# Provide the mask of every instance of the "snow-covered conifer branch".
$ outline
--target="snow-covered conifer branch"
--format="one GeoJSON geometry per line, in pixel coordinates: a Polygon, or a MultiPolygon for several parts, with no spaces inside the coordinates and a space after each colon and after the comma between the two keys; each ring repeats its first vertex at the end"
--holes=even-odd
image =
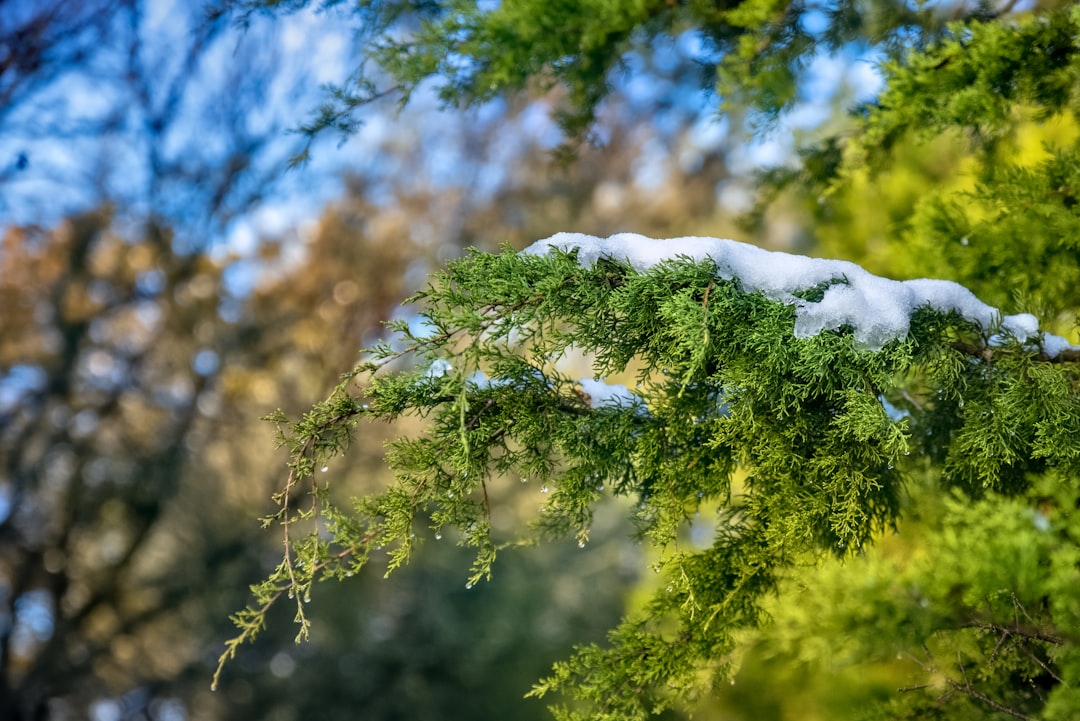
{"type": "Polygon", "coordinates": [[[559,689],[602,709],[584,719],[636,719],[690,696],[706,666],[721,674],[738,633],[760,623],[763,603],[789,568],[816,558],[850,556],[898,521],[909,472],[927,462],[942,463],[945,482],[968,492],[1024,493],[1032,472],[1078,470],[1074,439],[1080,434],[1075,347],[1039,331],[1032,315],[1003,316],[955,283],[927,280],[898,282],[873,276],[854,264],[768,252],[732,241],[700,238],[653,240],[627,234],[605,239],[563,233],[520,252],[472,253],[450,264],[417,299],[431,334],[358,369],[359,392],[345,384],[282,435],[293,454],[290,487],[308,482],[322,517],[283,517],[285,531],[303,520],[312,524],[305,540],[289,536],[294,548],[242,618],[242,638],[254,635],[266,605],[284,591],[308,593],[316,575],[347,576],[378,557],[392,570],[406,562],[422,537],[454,529],[477,555],[466,585],[490,578],[497,551],[535,535],[573,536],[585,548],[596,504],[609,495],[628,498],[640,536],[659,549],[667,590],[612,634],[610,647],[586,647],[536,688],[538,696],[559,689]],[[427,434],[394,442],[386,458],[397,479],[393,486],[345,511],[332,505],[314,470],[345,447],[359,419],[393,420],[408,413],[427,418],[427,434]],[[545,501],[530,530],[499,534],[491,525],[492,489],[513,478],[540,489],[545,501]],[[711,548],[692,551],[678,540],[690,518],[707,504],[723,510],[711,548]],[[581,379],[567,359],[576,354],[593,359],[592,376],[581,379]]]}

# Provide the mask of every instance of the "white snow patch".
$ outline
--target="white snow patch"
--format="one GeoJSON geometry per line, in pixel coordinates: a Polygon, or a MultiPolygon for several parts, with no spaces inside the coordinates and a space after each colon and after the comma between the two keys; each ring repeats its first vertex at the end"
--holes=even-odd
{"type": "Polygon", "coordinates": [[[452,371],[452,366],[446,359],[435,359],[428,367],[424,375],[429,378],[440,378],[444,376],[449,372],[452,371]]]}
{"type": "Polygon", "coordinates": [[[614,405],[634,405],[640,402],[640,398],[624,385],[620,384],[609,384],[601,380],[590,378],[582,378],[579,382],[583,391],[589,398],[591,408],[614,405]]]}
{"type": "MultiPolygon", "coordinates": [[[[907,337],[911,316],[916,309],[928,305],[942,312],[953,311],[987,329],[1000,319],[1002,332],[1022,342],[1040,342],[1037,319],[1029,313],[1002,317],[1000,311],[980,301],[967,288],[950,281],[927,279],[897,281],[875,276],[858,265],[847,261],[820,259],[768,250],[727,239],[692,237],[658,240],[627,232],[603,238],[573,233],[560,233],[531,245],[521,253],[542,256],[554,248],[567,252],[577,247],[579,263],[588,267],[603,257],[627,261],[634,269],[644,272],[665,260],[683,257],[698,262],[709,259],[716,264],[720,278],[738,279],[746,290],[796,307],[795,337],[804,338],[847,325],[853,328],[856,342],[867,349],[880,350],[888,341],[907,337]],[[793,294],[829,284],[819,302],[808,301],[793,294]]],[[[1072,346],[1064,339],[1047,333],[1041,337],[1042,348],[1051,357],[1072,346]]]]}
{"type": "Polygon", "coordinates": [[[1049,334],[1045,334],[1043,338],[1042,348],[1047,355],[1052,358],[1057,356],[1061,352],[1067,350],[1077,350],[1076,346],[1072,346],[1066,339],[1060,336],[1049,334]]]}
{"type": "Polygon", "coordinates": [[[501,383],[493,382],[483,371],[477,370],[472,373],[466,380],[469,383],[473,384],[479,389],[485,389],[499,385],[505,384],[505,382],[501,383]]]}

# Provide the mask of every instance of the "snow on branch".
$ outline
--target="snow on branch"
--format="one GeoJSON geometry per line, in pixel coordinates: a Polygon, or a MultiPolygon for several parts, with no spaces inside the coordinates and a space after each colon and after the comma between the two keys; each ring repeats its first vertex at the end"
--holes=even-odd
{"type": "Polygon", "coordinates": [[[1003,316],[999,310],[980,301],[966,288],[952,281],[929,279],[898,281],[875,276],[853,262],[823,259],[767,250],[728,239],[689,237],[660,240],[626,232],[603,238],[574,233],[560,233],[531,245],[522,252],[529,255],[546,255],[552,248],[567,252],[577,249],[580,264],[592,267],[601,257],[626,262],[638,271],[646,271],[664,261],[681,258],[699,262],[709,260],[715,264],[719,278],[738,281],[746,292],[756,292],[796,308],[795,337],[803,338],[850,325],[857,343],[870,350],[880,350],[887,342],[907,336],[913,312],[926,305],[943,312],[954,312],[984,328],[999,331],[990,344],[1009,336],[1022,343],[1037,344],[1049,360],[1065,352],[1070,358],[1080,351],[1059,336],[1039,332],[1037,319],[1029,314],[1003,316]]]}

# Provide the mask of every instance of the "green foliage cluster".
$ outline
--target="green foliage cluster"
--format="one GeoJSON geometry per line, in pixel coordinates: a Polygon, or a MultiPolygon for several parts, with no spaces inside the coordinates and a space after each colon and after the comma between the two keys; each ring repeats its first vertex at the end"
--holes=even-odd
{"type": "Polygon", "coordinates": [[[1078,711],[1076,630],[1080,617],[1080,581],[1078,569],[1076,487],[1055,477],[1042,479],[1021,496],[973,501],[964,495],[928,496],[908,511],[909,521],[925,523],[932,529],[902,555],[870,554],[841,563],[823,563],[814,574],[790,580],[779,596],[797,593],[799,604],[772,604],[769,652],[805,664],[827,664],[830,668],[865,667],[890,660],[894,653],[918,681],[905,687],[878,712],[885,718],[1022,718],[1073,719],[1078,711]]]}
{"type": "MultiPolygon", "coordinates": [[[[363,0],[349,5],[363,39],[361,55],[348,82],[332,88],[325,103],[301,130],[311,138],[326,130],[353,133],[361,121],[360,111],[375,101],[394,96],[403,104],[427,81],[436,81],[440,98],[448,105],[466,105],[525,90],[560,88],[562,95],[558,118],[571,143],[586,137],[595,122],[597,109],[610,92],[616,75],[625,70],[628,53],[652,54],[651,44],[657,37],[697,31],[711,55],[722,58],[718,66],[707,73],[709,84],[715,79],[725,110],[752,108],[763,127],[770,127],[798,98],[798,82],[804,75],[808,58],[819,52],[833,52],[849,48],[885,47],[896,53],[914,42],[928,42],[942,35],[946,20],[933,10],[893,0],[844,0],[829,3],[752,0],[718,3],[695,0],[534,0],[494,3],[475,0],[363,0]],[[826,28],[819,32],[805,22],[816,15],[824,19],[826,28]]],[[[341,0],[231,0],[222,7],[245,19],[258,12],[293,12],[315,4],[324,11],[342,5],[341,0]]],[[[994,13],[979,6],[973,17],[992,18],[994,13]]],[[[297,160],[307,160],[307,150],[297,160]]]]}
{"type": "Polygon", "coordinates": [[[1009,22],[968,21],[951,24],[943,41],[886,64],[888,83],[871,112],[862,144],[888,150],[899,135],[914,129],[925,137],[956,128],[969,129],[974,139],[988,145],[1014,129],[1018,114],[1026,110],[1042,121],[1064,110],[1074,112],[1080,108],[1075,80],[1079,61],[1075,38],[1080,12],[1077,7],[1009,22]]]}
{"type": "MultiPolygon", "coordinates": [[[[1009,340],[989,346],[990,330],[925,307],[914,314],[910,336],[875,352],[857,349],[849,330],[794,339],[794,309],[720,278],[713,264],[673,259],[644,274],[611,258],[583,268],[574,253],[537,257],[506,251],[499,254],[472,253],[451,265],[415,300],[423,303],[426,335],[398,326],[402,346],[382,346],[352,376],[365,378],[364,397],[349,395],[346,384],[294,425],[277,416],[293,458],[288,484],[277,499],[288,550],[280,567],[256,591],[257,604],[236,617],[242,632],[228,652],[258,629],[266,607],[284,593],[296,598],[301,636],[308,631],[303,603],[317,578],[349,576],[383,552],[389,571],[403,564],[424,536],[456,529],[477,555],[466,586],[490,577],[497,552],[524,539],[497,536],[491,526],[491,488],[517,480],[541,487],[546,499],[534,527],[539,536],[573,535],[585,547],[595,506],[606,494],[628,498],[640,534],[663,553],[656,565],[663,587],[644,608],[611,633],[609,646],[585,646],[533,690],[539,697],[560,690],[578,701],[555,709],[562,719],[642,719],[667,707],[685,705],[729,674],[739,632],[758,627],[766,617],[764,605],[790,570],[857,553],[899,520],[906,475],[932,464],[941,470],[941,482],[975,497],[991,494],[1024,495],[1037,477],[1075,478],[1080,462],[1080,401],[1076,368],[1009,340]],[[429,418],[428,434],[394,442],[387,457],[398,481],[383,493],[360,500],[347,512],[333,503],[318,470],[345,449],[359,419],[393,420],[409,413],[429,418]],[[591,358],[598,378],[636,373],[636,401],[591,402],[580,384],[559,371],[559,360],[576,351],[591,358]],[[714,542],[703,551],[687,543],[684,530],[697,513],[718,511],[714,542]],[[321,518],[303,537],[289,536],[292,524],[321,518]],[[383,369],[407,356],[413,367],[389,374],[383,369]],[[311,496],[311,505],[296,511],[301,489],[311,496]]],[[[1056,629],[1056,618],[1040,616],[1037,623],[1056,629]]]]}
{"type": "Polygon", "coordinates": [[[1076,289],[1080,277],[1077,210],[1080,102],[1077,81],[1080,65],[1075,39],[1080,28],[1080,7],[1045,18],[1032,18],[1014,26],[976,25],[963,45],[957,40],[925,56],[923,67],[894,72],[897,83],[882,103],[884,110],[874,117],[868,138],[881,138],[886,146],[903,131],[945,130],[960,131],[975,144],[974,188],[922,200],[903,234],[910,253],[929,253],[923,263],[942,269],[975,289],[983,297],[1004,306],[1017,299],[1042,315],[1047,322],[1069,322],[1080,302],[1076,289]],[[1032,122],[1052,121],[1064,130],[1042,144],[1040,151],[1026,157],[1016,147],[1017,130],[1032,122]],[[921,109],[918,123],[898,110],[902,102],[921,109]],[[931,94],[948,99],[930,110],[931,94]]]}
{"type": "Polygon", "coordinates": [[[1080,28],[1080,8],[1072,6],[1042,14],[1002,21],[974,20],[949,24],[943,40],[884,64],[887,84],[876,102],[864,109],[856,134],[833,138],[806,153],[806,163],[798,171],[779,170],[768,179],[775,187],[795,186],[812,198],[817,235],[828,253],[870,255],[870,269],[896,276],[917,277],[930,274],[959,281],[996,306],[1033,312],[1060,331],[1068,328],[1080,300],[1076,292],[1080,278],[1077,199],[1080,144],[1080,60],[1075,39],[1080,28]],[[889,208],[886,217],[867,218],[867,195],[889,208]]]}
{"type": "MultiPolygon", "coordinates": [[[[294,594],[302,634],[307,630],[303,601],[317,578],[349,575],[376,558],[398,568],[425,536],[455,529],[476,554],[467,585],[488,578],[500,550],[547,535],[575,537],[586,548],[595,505],[609,495],[625,499],[642,538],[657,550],[658,592],[611,633],[606,645],[585,645],[534,688],[533,695],[559,694],[558,719],[635,719],[695,705],[734,673],[749,643],[814,664],[870,664],[898,658],[912,681],[866,718],[1074,718],[1079,716],[1076,510],[1080,496],[1080,383],[1074,350],[1055,356],[928,307],[914,313],[910,333],[875,352],[857,348],[847,328],[800,339],[793,337],[794,310],[719,277],[711,264],[675,259],[642,273],[612,258],[584,268],[573,255],[523,256],[508,252],[474,253],[452,264],[420,295],[428,331],[418,335],[405,327],[297,424],[277,416],[293,465],[274,518],[286,530],[284,562],[256,593],[225,656],[260,629],[266,608],[283,595],[294,594]],[[347,446],[361,419],[390,422],[407,414],[428,419],[428,434],[394,443],[388,456],[397,484],[344,510],[318,472],[347,446]],[[491,524],[493,490],[522,480],[546,499],[532,534],[503,536],[491,524]],[[561,362],[580,352],[598,378],[635,379],[636,400],[594,402],[561,362]],[[710,546],[691,543],[688,530],[705,521],[714,529],[710,546]]],[[[795,187],[813,202],[816,237],[841,254],[868,255],[873,269],[894,276],[949,276],[1003,309],[1035,312],[1046,326],[1065,333],[1077,316],[1077,43],[1080,9],[1043,2],[1027,14],[959,3],[954,10],[889,2],[811,4],[747,0],[740,3],[535,2],[360,4],[365,8],[400,8],[419,23],[414,34],[374,44],[367,59],[388,70],[403,93],[432,77],[442,78],[447,102],[480,100],[534,83],[566,89],[566,129],[587,128],[623,55],[657,36],[695,27],[720,52],[719,87],[725,103],[746,107],[768,126],[798,97],[798,78],[815,52],[862,44],[885,51],[885,89],[876,101],[856,110],[845,130],[805,153],[801,167],[767,178],[773,187],[795,187]],[[825,31],[806,21],[813,12],[826,15],[825,31]],[[872,191],[888,199],[883,210],[867,200],[872,191]],[[1032,152],[1031,136],[1048,142],[1032,152]]],[[[327,107],[311,133],[345,119],[379,93],[364,87],[327,107]]],[[[813,304],[823,289],[806,287],[797,296],[813,304]]]]}

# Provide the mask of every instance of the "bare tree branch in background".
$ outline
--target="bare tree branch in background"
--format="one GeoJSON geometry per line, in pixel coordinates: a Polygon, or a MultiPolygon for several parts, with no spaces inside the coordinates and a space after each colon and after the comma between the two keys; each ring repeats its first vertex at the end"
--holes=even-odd
{"type": "MultiPolygon", "coordinates": [[[[197,639],[185,638],[181,609],[196,598],[218,594],[234,561],[220,556],[224,548],[239,553],[248,529],[221,520],[230,511],[184,510],[198,484],[199,453],[217,414],[217,384],[226,351],[239,349],[235,337],[253,333],[219,311],[231,300],[223,279],[224,265],[203,254],[233,222],[265,198],[291,151],[273,114],[251,112],[281,79],[272,37],[252,33],[238,41],[223,22],[206,22],[196,9],[153,18],[155,3],[44,1],[0,4],[0,148],[13,150],[0,153],[0,215],[20,203],[55,217],[80,206],[96,206],[49,231],[33,226],[0,228],[0,345],[0,718],[18,721],[53,717],[58,703],[80,716],[93,698],[107,698],[111,687],[148,688],[203,662],[197,639]],[[179,543],[184,552],[162,553],[160,546],[179,543]],[[201,568],[198,584],[191,586],[190,567],[201,568]]],[[[259,562],[250,549],[245,563],[259,562]]]]}
{"type": "Polygon", "coordinates": [[[172,7],[141,0],[41,0],[25,3],[0,2],[0,189],[0,214],[15,222],[62,216],[113,203],[120,222],[170,226],[188,252],[220,238],[229,225],[270,194],[299,143],[283,132],[295,122],[289,102],[310,91],[300,68],[282,72],[280,44],[273,28],[266,23],[239,36],[223,17],[209,12],[210,7],[172,7]]]}

